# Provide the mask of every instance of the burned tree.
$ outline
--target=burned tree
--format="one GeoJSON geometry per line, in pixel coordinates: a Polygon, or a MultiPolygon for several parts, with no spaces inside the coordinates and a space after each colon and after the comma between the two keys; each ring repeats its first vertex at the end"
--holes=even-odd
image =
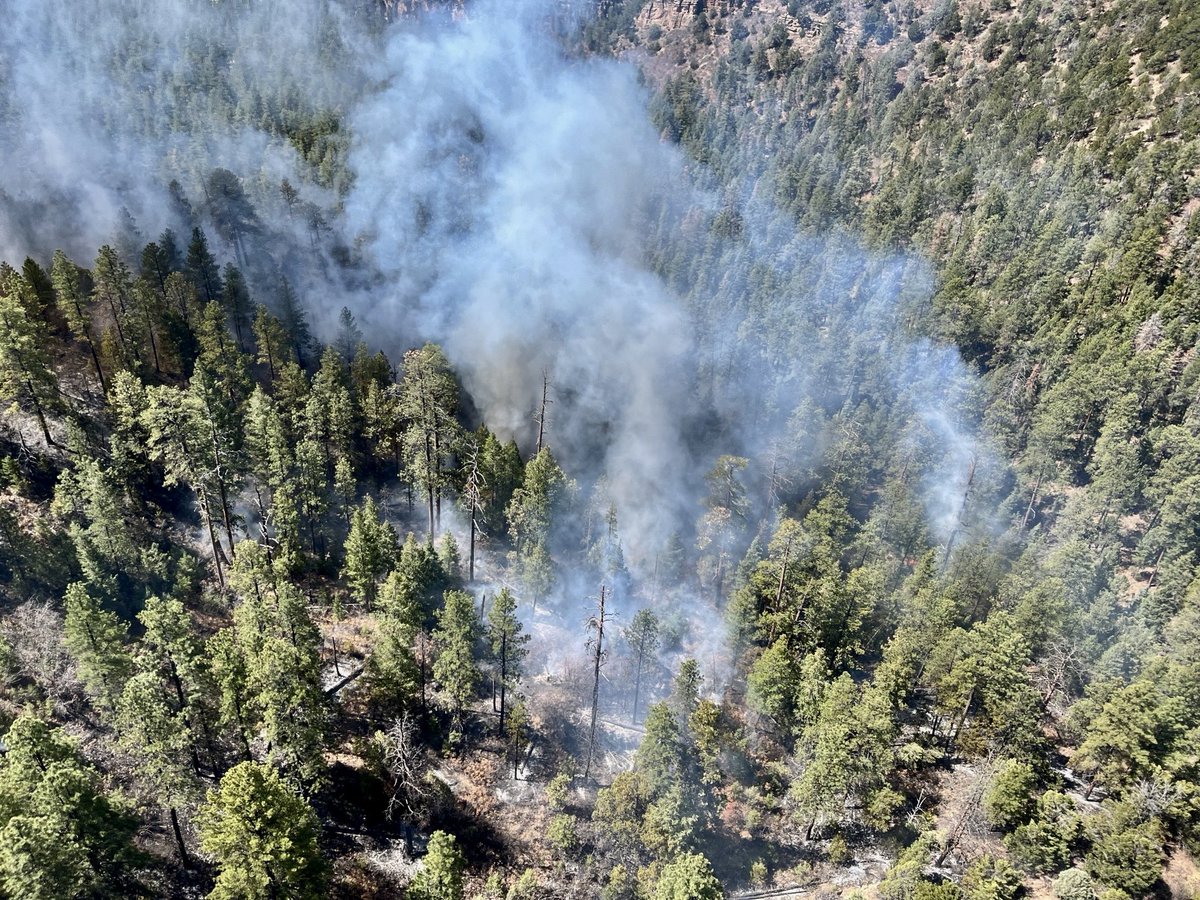
{"type": "Polygon", "coordinates": [[[607,587],[602,583],[595,613],[588,618],[586,628],[589,635],[587,646],[590,651],[593,664],[593,681],[589,733],[586,761],[583,775],[585,779],[589,777],[595,746],[595,736],[597,724],[600,670],[606,659],[607,654],[604,645],[604,635],[605,627],[611,617],[606,611],[607,587]]]}

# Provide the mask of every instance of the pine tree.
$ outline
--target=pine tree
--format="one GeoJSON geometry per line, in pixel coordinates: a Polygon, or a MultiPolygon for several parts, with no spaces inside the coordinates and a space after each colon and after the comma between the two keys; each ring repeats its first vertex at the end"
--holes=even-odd
{"type": "Polygon", "coordinates": [[[509,532],[515,544],[521,578],[535,603],[547,597],[554,583],[554,569],[548,543],[556,525],[568,509],[575,487],[566,477],[555,460],[549,448],[544,448],[526,464],[523,484],[514,490],[506,511],[509,532]]]}
{"type": "Polygon", "coordinates": [[[408,351],[404,357],[398,411],[407,423],[403,441],[406,466],[410,477],[426,491],[428,510],[428,538],[431,545],[440,526],[440,508],[442,491],[447,479],[444,469],[447,456],[456,444],[459,429],[455,416],[458,405],[458,387],[456,379],[441,348],[433,344],[426,344],[421,348],[408,351]]]}
{"type": "Polygon", "coordinates": [[[267,563],[265,550],[257,543],[246,541],[239,543],[228,583],[242,598],[234,612],[234,645],[226,650],[230,659],[219,668],[229,680],[225,687],[243,727],[261,727],[275,759],[301,783],[309,787],[319,782],[324,770],[323,751],[327,725],[326,699],[321,682],[320,652],[321,637],[308,612],[299,589],[276,575],[267,563]]]}
{"type": "Polygon", "coordinates": [[[683,761],[684,751],[679,723],[667,702],[654,703],[649,709],[645,720],[644,735],[635,756],[634,769],[643,777],[652,797],[663,796],[680,782],[683,776],[683,761]]]}
{"type": "Polygon", "coordinates": [[[276,377],[286,364],[296,361],[295,351],[280,320],[270,313],[265,306],[259,305],[251,327],[257,347],[257,359],[260,365],[266,366],[271,381],[275,381],[276,377]]]}
{"type": "Polygon", "coordinates": [[[199,814],[200,844],[216,860],[218,874],[213,892],[208,896],[214,900],[263,900],[284,896],[298,900],[324,898],[327,868],[318,848],[318,821],[313,811],[270,767],[252,762],[243,762],[228,771],[199,814]]]}
{"type": "Polygon", "coordinates": [[[408,894],[415,900],[463,900],[464,894],[463,874],[465,867],[465,860],[454,836],[442,831],[435,831],[430,838],[426,854],[420,870],[409,885],[408,894]]]}
{"type": "Polygon", "coordinates": [[[150,786],[165,812],[177,845],[181,863],[186,867],[190,865],[190,859],[179,822],[179,807],[190,804],[199,794],[198,773],[189,764],[189,755],[193,749],[186,707],[176,707],[165,693],[157,672],[143,671],[135,675],[125,683],[117,705],[117,720],[121,743],[136,759],[139,776],[150,786]]]}
{"type": "Polygon", "coordinates": [[[22,277],[14,273],[6,285],[0,285],[0,400],[8,401],[15,407],[25,406],[32,409],[48,448],[55,446],[46,418],[60,407],[58,387],[46,345],[47,331],[41,323],[31,318],[22,295],[31,291],[22,277]]]}
{"type": "Polygon", "coordinates": [[[338,330],[333,345],[344,361],[348,365],[355,359],[356,351],[363,338],[363,334],[354,316],[349,307],[343,306],[338,316],[338,330]]]}
{"type": "Polygon", "coordinates": [[[300,561],[300,528],[296,462],[283,420],[274,401],[256,386],[247,403],[245,417],[245,445],[248,470],[253,479],[254,494],[260,520],[261,540],[275,549],[281,564],[286,571],[293,571],[300,561]]]}
{"type": "Polygon", "coordinates": [[[101,390],[108,390],[94,340],[91,315],[83,283],[83,273],[66,255],[62,250],[55,250],[51,273],[57,305],[65,320],[72,335],[87,347],[93,363],[101,390]]]}
{"type": "Polygon", "coordinates": [[[722,886],[712,872],[711,863],[700,853],[684,853],[665,865],[655,885],[651,900],[718,900],[725,896],[722,886]]]}
{"type": "Polygon", "coordinates": [[[239,351],[237,345],[228,333],[225,311],[219,304],[212,302],[203,307],[197,325],[196,335],[198,346],[197,366],[212,375],[226,394],[229,409],[240,411],[250,393],[251,385],[246,357],[239,351]]]}
{"type": "Polygon", "coordinates": [[[312,343],[312,338],[306,315],[300,301],[287,278],[281,278],[278,297],[279,322],[299,365],[303,368],[307,366],[306,355],[312,343]]]}
{"type": "Polygon", "coordinates": [[[110,708],[115,704],[123,683],[131,671],[132,663],[126,648],[126,629],[114,613],[106,609],[89,592],[84,584],[76,581],[68,587],[64,600],[66,614],[64,627],[66,644],[78,664],[81,678],[90,692],[110,708]]]}
{"type": "Polygon", "coordinates": [[[144,670],[156,673],[167,694],[173,698],[174,707],[184,719],[188,732],[189,750],[197,775],[200,769],[198,748],[202,735],[209,749],[213,748],[212,726],[216,710],[211,706],[215,689],[210,664],[193,618],[179,599],[150,596],[138,616],[145,630],[142,637],[139,664],[144,670]]]}
{"type": "Polygon", "coordinates": [[[530,724],[530,718],[524,700],[518,696],[504,724],[503,732],[506,738],[507,750],[513,766],[513,779],[518,780],[521,760],[530,744],[529,730],[530,724]]]}
{"type": "Polygon", "coordinates": [[[506,693],[510,688],[515,689],[522,676],[522,663],[528,652],[526,645],[530,639],[530,635],[524,633],[522,625],[518,616],[516,599],[507,588],[502,588],[495,598],[488,612],[488,628],[492,653],[499,671],[496,681],[499,687],[499,719],[498,730],[504,734],[506,706],[506,693]]]}
{"type": "Polygon", "coordinates": [[[208,246],[207,238],[203,230],[197,227],[193,229],[187,252],[186,264],[187,274],[199,295],[202,302],[206,304],[220,301],[222,297],[222,285],[219,267],[208,246]]]}
{"type": "Polygon", "coordinates": [[[251,316],[254,311],[254,307],[246,281],[240,270],[232,264],[227,264],[223,271],[223,289],[221,297],[223,307],[234,328],[237,349],[244,353],[247,349],[247,338],[251,329],[251,316]]]}
{"type": "Polygon", "coordinates": [[[132,371],[140,364],[139,348],[141,337],[137,324],[134,320],[133,281],[128,268],[111,246],[101,246],[92,274],[93,282],[93,299],[108,311],[118,339],[122,364],[132,371]]]}
{"type": "Polygon", "coordinates": [[[132,843],[139,823],[119,799],[103,793],[98,774],[83,759],[74,744],[56,730],[27,713],[17,718],[3,738],[5,753],[0,758],[0,886],[6,896],[41,900],[93,896],[127,896],[142,892],[133,877],[133,869],[145,862],[132,843]]]}
{"type": "Polygon", "coordinates": [[[381,520],[378,508],[373,498],[367,497],[363,504],[354,510],[351,519],[350,531],[345,544],[345,562],[341,575],[350,585],[353,596],[369,611],[376,598],[380,583],[392,567],[398,549],[395,532],[390,525],[381,520]]]}
{"type": "Polygon", "coordinates": [[[347,373],[345,365],[335,350],[329,346],[322,355],[320,368],[314,377],[306,403],[304,415],[306,435],[321,448],[327,476],[334,475],[336,461],[350,458],[354,425],[353,403],[347,386],[347,373]]]}
{"type": "Polygon", "coordinates": [[[466,592],[450,590],[445,593],[443,606],[437,616],[438,628],[432,633],[439,651],[433,667],[433,674],[449,700],[456,724],[460,730],[465,705],[473,699],[481,677],[475,658],[475,646],[478,630],[478,623],[474,601],[466,592]]]}
{"type": "Polygon", "coordinates": [[[624,632],[624,638],[635,658],[635,685],[632,714],[632,721],[636,726],[643,670],[648,657],[652,658],[656,651],[660,640],[658,618],[651,610],[643,608],[637,612],[624,632]]]}

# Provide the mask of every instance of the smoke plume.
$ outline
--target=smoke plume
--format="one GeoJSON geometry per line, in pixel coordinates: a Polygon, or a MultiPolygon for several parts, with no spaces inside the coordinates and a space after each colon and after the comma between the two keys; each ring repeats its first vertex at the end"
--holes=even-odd
{"type": "Polygon", "coordinates": [[[268,301],[281,273],[297,284],[318,329],[329,330],[343,304],[353,309],[371,342],[393,354],[428,339],[442,343],[487,424],[529,449],[543,372],[553,384],[548,440],[567,470],[587,486],[605,478],[631,562],[648,568],[669,533],[688,533],[696,520],[706,472],[721,454],[784,458],[794,481],[856,443],[870,449],[871,433],[810,429],[806,409],[870,406],[878,419],[904,421],[932,534],[946,542],[959,525],[973,473],[985,456],[974,435],[975,382],[954,352],[913,334],[908,324],[932,291],[929,269],[915,256],[871,254],[851,233],[803,234],[773,206],[756,171],[719,193],[704,170],[659,136],[647,112],[651,96],[632,65],[570,53],[551,0],[472,3],[462,12],[436,11],[385,25],[378,13],[331,1],[90,0],[64,5],[16,0],[0,39],[4,168],[0,173],[0,253],[11,261],[65,247],[84,265],[98,245],[136,227],[142,240],[206,215],[205,178],[217,167],[237,174],[258,219],[244,261],[261,298],[268,301]],[[309,141],[295,123],[322,115],[338,126],[309,141]],[[284,178],[298,189],[306,216],[280,198],[284,178]],[[178,180],[192,207],[182,209],[169,181],[178,180]]]}

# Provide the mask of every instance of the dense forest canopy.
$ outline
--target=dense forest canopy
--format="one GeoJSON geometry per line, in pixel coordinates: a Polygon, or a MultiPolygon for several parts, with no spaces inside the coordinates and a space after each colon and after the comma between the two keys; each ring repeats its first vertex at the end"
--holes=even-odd
{"type": "Polygon", "coordinates": [[[0,897],[710,898],[808,894],[889,900],[1110,900],[1200,892],[1200,379],[1198,11],[1182,0],[664,0],[409,2],[397,0],[84,0],[65,6],[17,0],[0,36],[0,550],[0,897]]]}

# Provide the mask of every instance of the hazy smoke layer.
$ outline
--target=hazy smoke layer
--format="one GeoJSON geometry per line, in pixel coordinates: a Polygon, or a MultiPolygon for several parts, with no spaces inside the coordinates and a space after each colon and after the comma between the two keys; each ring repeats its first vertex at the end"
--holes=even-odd
{"type": "Polygon", "coordinates": [[[5,167],[0,172],[0,253],[11,260],[65,246],[85,262],[131,212],[146,240],[187,218],[163,186],[178,177],[203,220],[203,179],[218,165],[238,174],[261,223],[251,242],[251,273],[265,294],[271,273],[285,272],[299,283],[318,324],[331,322],[343,303],[355,309],[371,342],[394,352],[428,339],[442,342],[489,425],[528,444],[543,371],[554,384],[549,441],[571,472],[589,482],[606,474],[631,560],[651,558],[668,533],[694,523],[705,472],[722,452],[765,457],[778,446],[796,472],[815,465],[834,445],[872,437],[809,433],[803,410],[861,396],[887,416],[909,420],[914,460],[935,534],[944,539],[954,530],[978,452],[962,421],[974,385],[954,353],[905,336],[904,312],[929,295],[927,268],[915,259],[871,256],[850,236],[803,237],[747,184],[744,202],[722,205],[694,186],[680,156],[650,127],[646,93],[630,65],[568,58],[546,23],[552,0],[475,3],[465,15],[434,14],[389,25],[335,1],[84,0],[65,6],[17,0],[0,39],[5,167]],[[341,122],[324,158],[289,127],[313,112],[328,112],[341,122]],[[302,224],[279,197],[282,178],[289,178],[327,227],[302,224]],[[345,152],[351,181],[338,181],[336,164],[345,152]],[[738,228],[714,228],[717,218],[736,219],[738,228]]]}
{"type": "Polygon", "coordinates": [[[388,45],[382,65],[388,79],[383,89],[365,98],[351,117],[354,188],[346,202],[346,223],[390,286],[370,298],[362,316],[386,331],[400,321],[413,322],[419,334],[440,336],[492,428],[528,436],[544,370],[554,384],[549,439],[557,452],[578,466],[597,454],[627,528],[640,535],[659,530],[681,512],[686,472],[680,467],[682,413],[688,402],[689,327],[679,302],[647,268],[641,239],[644,213],[664,191],[680,189],[674,160],[650,126],[633,69],[610,62],[564,62],[556,46],[536,24],[510,14],[511,4],[484,5],[456,27],[398,34],[388,45]]]}

